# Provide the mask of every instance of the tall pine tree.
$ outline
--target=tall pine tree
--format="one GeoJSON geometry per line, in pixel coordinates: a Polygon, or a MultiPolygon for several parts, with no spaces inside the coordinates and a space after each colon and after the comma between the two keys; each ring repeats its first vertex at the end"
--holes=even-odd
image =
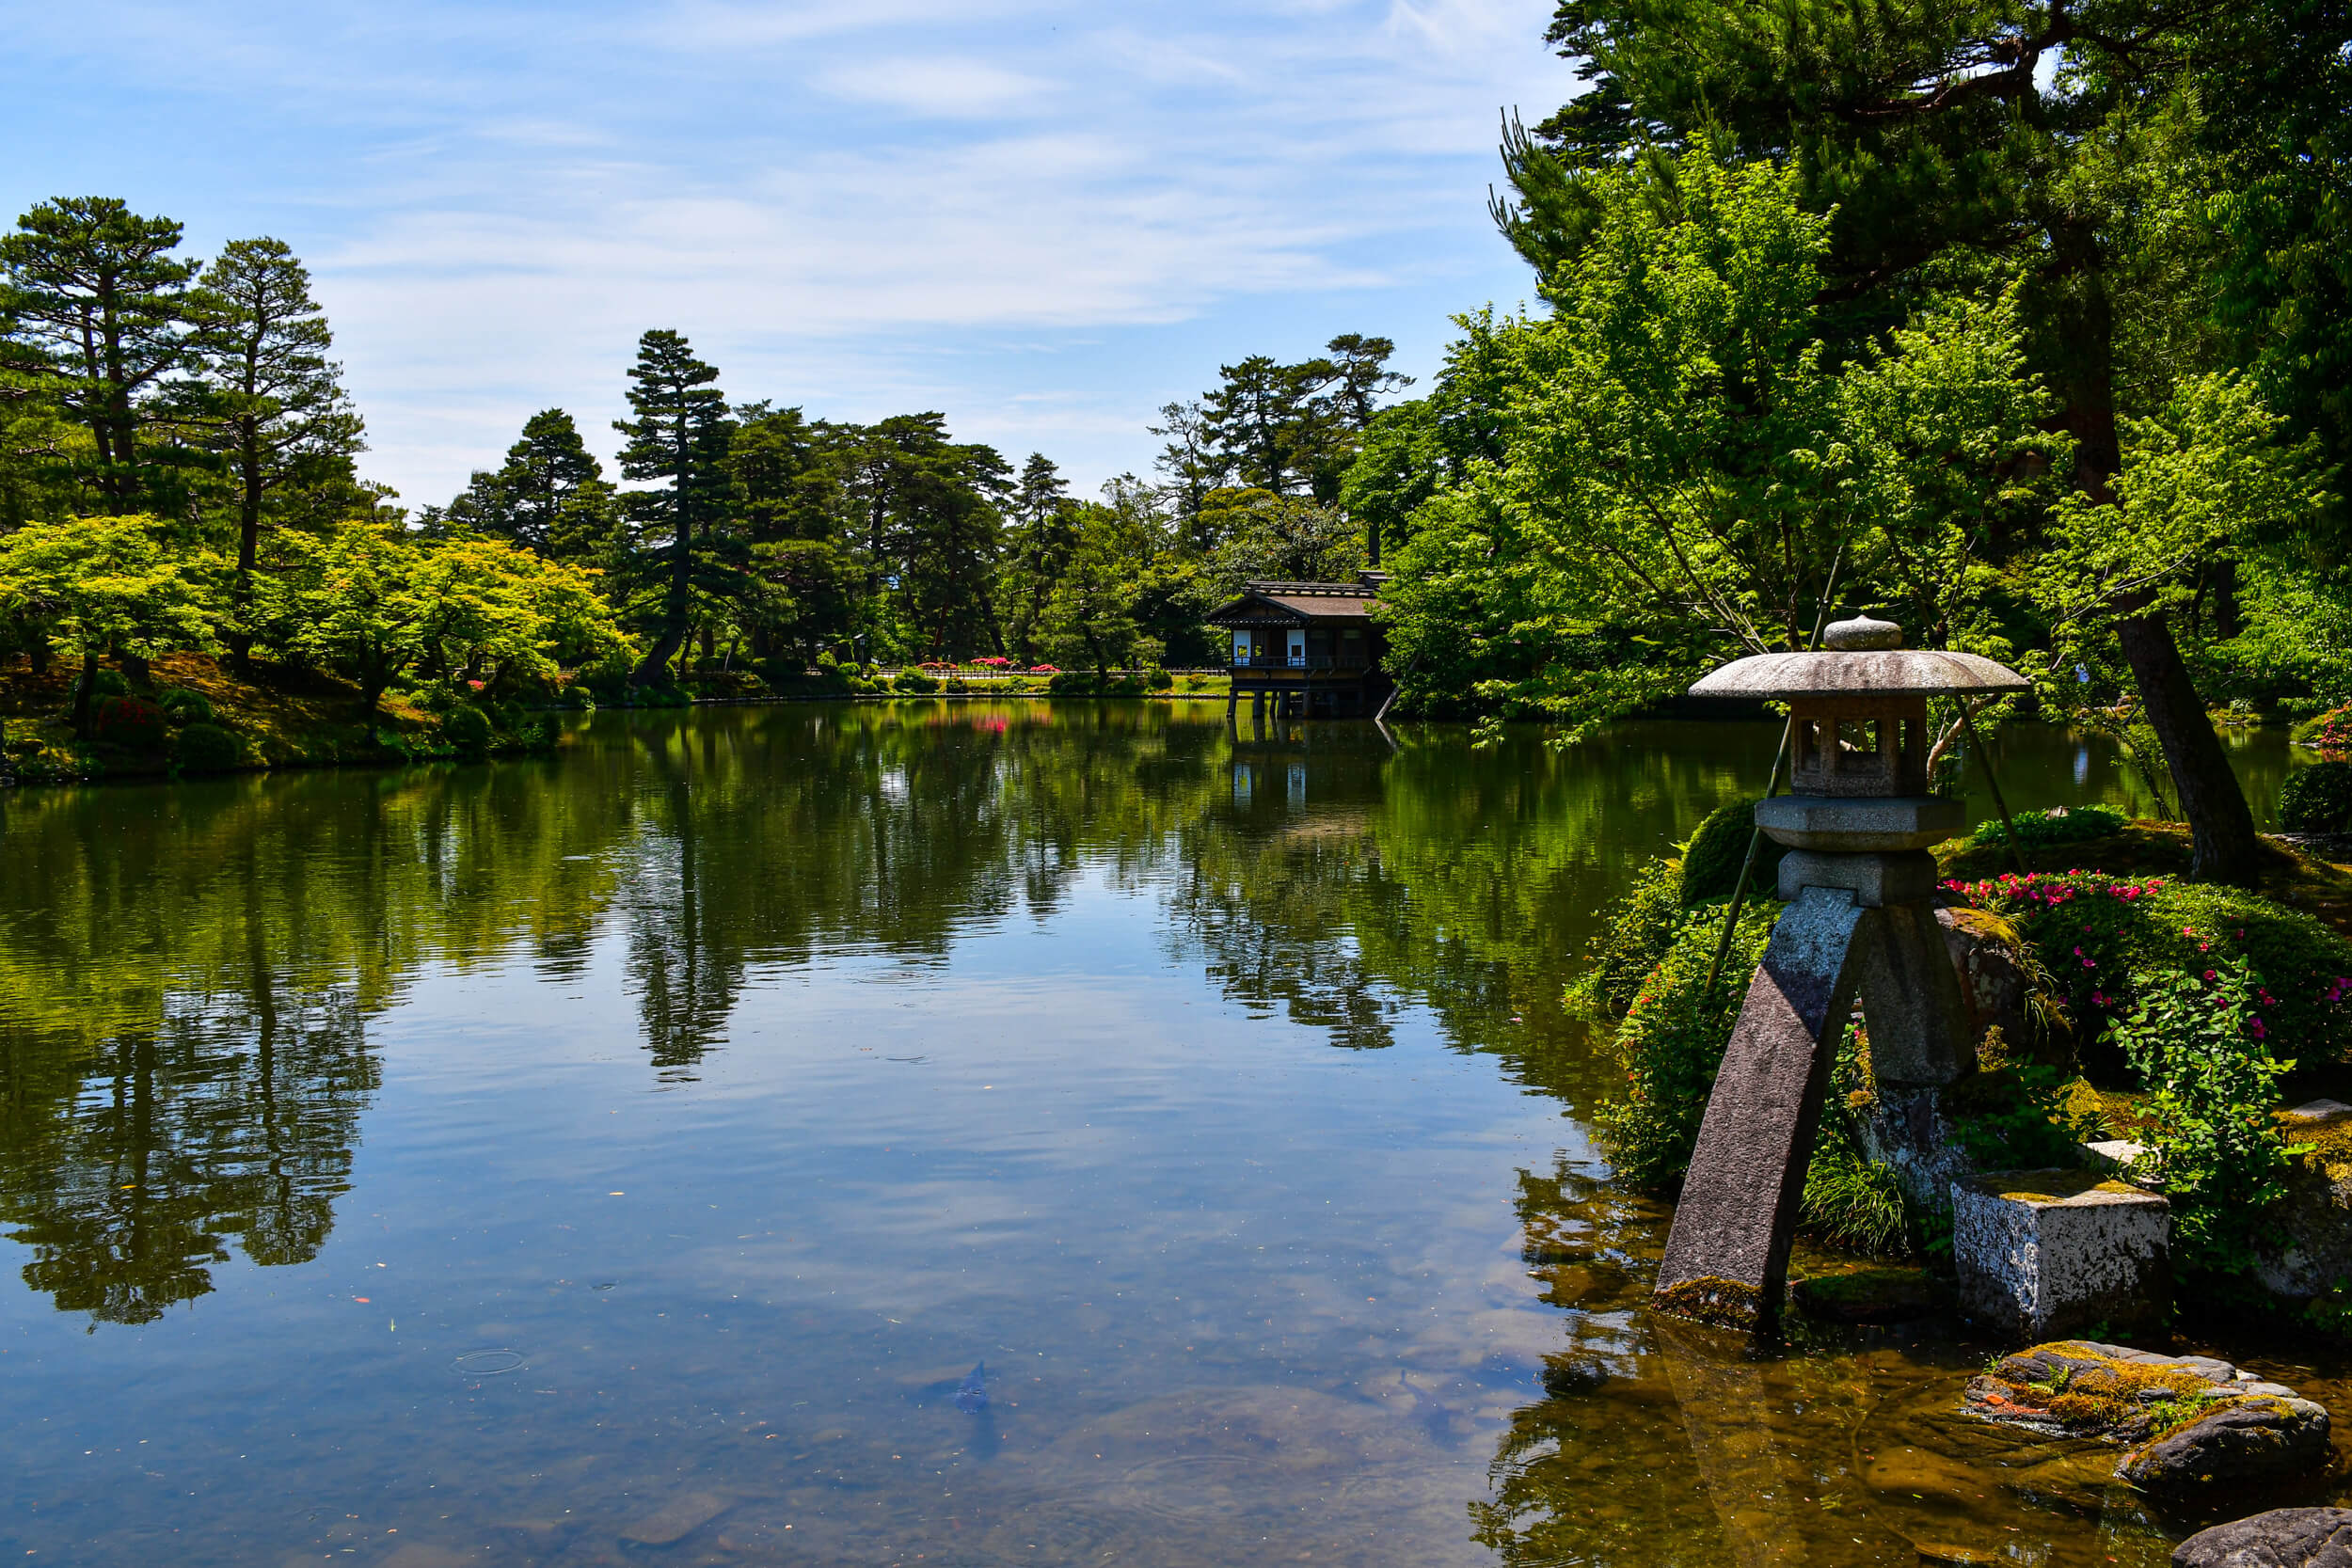
{"type": "Polygon", "coordinates": [[[42,202],[18,219],[16,231],[0,237],[0,309],[20,341],[36,350],[65,415],[89,431],[93,456],[80,467],[99,511],[119,515],[140,511],[178,512],[177,466],[142,440],[145,429],[172,414],[162,396],[172,375],[189,364],[189,286],[200,264],[170,256],[182,241],[182,226],[173,220],[133,214],[119,198],[79,198],[42,202]]]}
{"type": "Polygon", "coordinates": [[[732,423],[716,368],[695,358],[686,339],[674,330],[653,329],[642,335],[627,397],[636,417],[613,425],[627,439],[618,458],[624,478],[655,484],[624,497],[637,544],[650,561],[649,642],[630,681],[640,687],[660,683],[693,628],[698,570],[726,513],[730,483],[725,463],[732,423]]]}
{"type": "Polygon", "coordinates": [[[310,294],[308,272],[282,241],[261,238],[230,242],[206,271],[192,302],[197,350],[210,383],[207,413],[230,468],[235,499],[236,575],[232,581],[230,646],[243,658],[250,645],[249,611],[263,528],[299,509],[315,513],[301,521],[331,526],[367,504],[351,462],[364,447],[363,423],[342,386],[341,367],[326,357],[333,340],[324,312],[310,294]],[[292,504],[306,492],[314,505],[304,510],[292,504]]]}

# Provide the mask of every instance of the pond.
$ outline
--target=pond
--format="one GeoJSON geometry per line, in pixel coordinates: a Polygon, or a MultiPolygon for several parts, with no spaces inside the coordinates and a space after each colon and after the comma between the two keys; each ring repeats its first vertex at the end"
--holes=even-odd
{"type": "MultiPolygon", "coordinates": [[[[2171,1538],[2087,1450],[1973,1429],[1952,1410],[1987,1347],[1947,1333],[1868,1331],[1758,1364],[1642,1307],[1667,1212],[1612,1182],[1584,1129],[1613,1069],[1559,994],[1628,870],[1762,779],[1776,734],[1767,724],[1630,723],[1563,751],[1528,733],[1476,751],[1463,732],[1323,722],[1236,743],[1217,705],[932,703],[597,715],[548,760],[17,793],[0,805],[0,1243],[5,1539],[40,1562],[298,1563],[1602,1563],[2162,1562],[2171,1538]]],[[[2023,728],[2000,742],[2012,805],[2128,799],[2128,781],[2100,742],[2023,728]]],[[[2251,731],[2233,742],[2261,810],[2289,767],[2282,736],[2251,731]]],[[[2254,1361],[2333,1401],[2335,1370],[2254,1361]]]]}

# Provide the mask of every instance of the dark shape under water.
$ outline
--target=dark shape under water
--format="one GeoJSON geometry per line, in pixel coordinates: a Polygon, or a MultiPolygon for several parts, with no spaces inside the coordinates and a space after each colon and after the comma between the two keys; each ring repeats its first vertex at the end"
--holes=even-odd
{"type": "Polygon", "coordinates": [[[956,1407],[966,1412],[979,1412],[987,1409],[990,1402],[986,1388],[985,1367],[984,1362],[977,1364],[958,1386],[955,1397],[956,1407]]]}

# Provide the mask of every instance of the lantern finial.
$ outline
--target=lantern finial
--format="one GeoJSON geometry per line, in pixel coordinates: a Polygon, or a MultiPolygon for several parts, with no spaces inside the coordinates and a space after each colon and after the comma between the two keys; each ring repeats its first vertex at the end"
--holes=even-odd
{"type": "Polygon", "coordinates": [[[1902,629],[1895,623],[1875,619],[1867,615],[1858,615],[1852,618],[1832,624],[1824,630],[1823,641],[1827,648],[1836,651],[1877,651],[1895,650],[1902,647],[1902,629]]]}

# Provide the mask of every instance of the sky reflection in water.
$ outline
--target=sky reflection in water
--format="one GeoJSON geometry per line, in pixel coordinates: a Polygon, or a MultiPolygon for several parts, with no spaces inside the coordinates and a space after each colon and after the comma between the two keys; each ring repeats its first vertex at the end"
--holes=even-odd
{"type": "MultiPolygon", "coordinates": [[[[1638,724],[1562,753],[1527,736],[1475,752],[1459,734],[1320,724],[1263,745],[1229,743],[1216,706],[932,705],[600,716],[549,762],[34,793],[7,800],[0,888],[0,1202],[17,1281],[0,1289],[8,1536],[46,1562],[1912,1562],[1921,1543],[2047,1563],[2160,1562],[2168,1543],[2073,1449],[1993,1447],[1948,1411],[1982,1347],[1859,1341],[1758,1367],[1638,1311],[1664,1212],[1609,1185],[1581,1122],[1609,1069],[1558,1006],[1560,985],[1626,871],[1763,774],[1770,727],[1638,724]],[[984,1360],[985,1408],[957,1392],[984,1360]]],[[[2112,758],[2047,731],[2007,741],[2013,802],[2122,797],[2112,758]]],[[[2257,800],[2275,798],[2285,749],[2256,737],[2241,754],[2257,800]]]]}

